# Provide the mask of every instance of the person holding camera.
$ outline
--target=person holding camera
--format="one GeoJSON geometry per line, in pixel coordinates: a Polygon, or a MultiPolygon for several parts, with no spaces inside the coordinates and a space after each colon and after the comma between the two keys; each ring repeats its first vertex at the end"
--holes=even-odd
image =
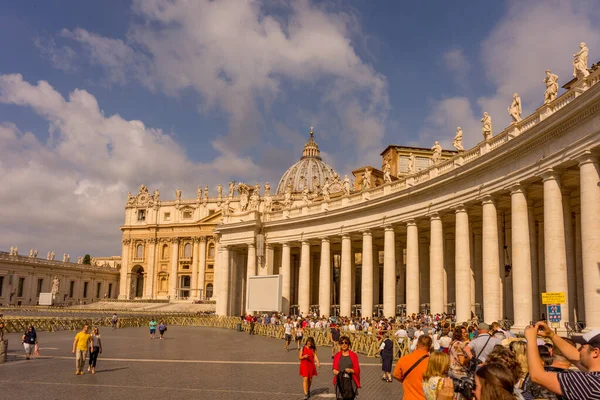
{"type": "Polygon", "coordinates": [[[568,400],[600,399],[600,329],[594,329],[583,335],[571,336],[572,341],[581,345],[578,350],[556,334],[543,322],[539,322],[526,328],[525,335],[528,343],[527,356],[531,381],[559,395],[568,400]],[[580,370],[570,373],[545,371],[536,344],[538,335],[550,339],[555,347],[580,370]]]}
{"type": "Polygon", "coordinates": [[[484,363],[489,355],[497,344],[501,344],[501,340],[492,336],[490,333],[488,324],[481,322],[478,326],[478,336],[469,343],[465,348],[465,352],[471,361],[471,364],[479,365],[484,363]]]}

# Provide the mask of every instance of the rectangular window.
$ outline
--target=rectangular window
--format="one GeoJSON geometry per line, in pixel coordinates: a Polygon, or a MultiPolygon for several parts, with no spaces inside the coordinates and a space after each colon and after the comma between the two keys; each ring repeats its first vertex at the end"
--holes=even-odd
{"type": "Polygon", "coordinates": [[[37,296],[38,298],[42,290],[43,283],[43,279],[41,278],[39,278],[37,282],[36,298],[37,296]]]}
{"type": "Polygon", "coordinates": [[[18,284],[18,288],[17,297],[23,297],[23,293],[24,289],[25,278],[19,278],[18,284]]]}
{"type": "Polygon", "coordinates": [[[74,289],[75,281],[70,281],[69,293],[69,297],[72,298],[73,298],[74,294],[74,289]]]}
{"type": "Polygon", "coordinates": [[[108,296],[106,297],[111,298],[112,298],[112,289],[113,285],[111,282],[109,285],[108,292],[108,296]]]}
{"type": "Polygon", "coordinates": [[[146,214],[146,210],[138,210],[138,221],[145,221],[146,214]]]}
{"type": "Polygon", "coordinates": [[[213,269],[213,264],[208,264],[208,269],[213,269]]]}
{"type": "Polygon", "coordinates": [[[166,221],[170,221],[171,217],[171,213],[169,212],[165,212],[164,215],[164,220],[166,221]]]}
{"type": "Polygon", "coordinates": [[[0,297],[4,296],[3,295],[3,288],[4,280],[4,276],[0,276],[0,297]]]}
{"type": "Polygon", "coordinates": [[[83,294],[83,298],[87,298],[88,288],[89,282],[84,282],[83,294]]]}
{"type": "Polygon", "coordinates": [[[184,211],[183,213],[183,217],[184,219],[188,219],[192,218],[192,211],[184,211]]]}
{"type": "Polygon", "coordinates": [[[100,298],[101,296],[101,283],[99,282],[97,283],[96,294],[96,298],[100,298]]]}

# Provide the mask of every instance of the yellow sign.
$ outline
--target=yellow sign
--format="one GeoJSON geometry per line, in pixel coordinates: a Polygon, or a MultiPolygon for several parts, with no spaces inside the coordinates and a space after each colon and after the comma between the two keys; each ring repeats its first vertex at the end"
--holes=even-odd
{"type": "Polygon", "coordinates": [[[566,293],[564,292],[545,292],[543,293],[542,294],[542,304],[548,305],[549,304],[561,304],[566,302],[566,293]]]}

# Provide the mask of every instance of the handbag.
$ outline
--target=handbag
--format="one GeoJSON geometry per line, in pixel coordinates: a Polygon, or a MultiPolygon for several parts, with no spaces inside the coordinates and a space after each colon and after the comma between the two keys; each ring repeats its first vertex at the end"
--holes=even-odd
{"type": "Polygon", "coordinates": [[[34,348],[34,352],[33,355],[36,356],[40,356],[39,349],[39,347],[37,343],[36,343],[34,348]]]}
{"type": "Polygon", "coordinates": [[[468,370],[471,375],[475,375],[476,372],[479,365],[483,363],[483,361],[479,359],[479,357],[489,342],[490,338],[491,340],[491,336],[490,334],[486,342],[480,351],[476,356],[476,357],[470,359],[468,365],[468,370]]]}

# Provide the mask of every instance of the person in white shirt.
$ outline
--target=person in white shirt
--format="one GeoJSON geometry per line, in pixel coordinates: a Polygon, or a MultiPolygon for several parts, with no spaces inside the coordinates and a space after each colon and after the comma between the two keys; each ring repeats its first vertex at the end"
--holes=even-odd
{"type": "Polygon", "coordinates": [[[292,336],[294,332],[295,326],[296,325],[292,322],[290,316],[289,318],[288,316],[287,321],[284,325],[285,343],[285,347],[286,351],[289,351],[289,345],[292,339],[292,336]]]}

